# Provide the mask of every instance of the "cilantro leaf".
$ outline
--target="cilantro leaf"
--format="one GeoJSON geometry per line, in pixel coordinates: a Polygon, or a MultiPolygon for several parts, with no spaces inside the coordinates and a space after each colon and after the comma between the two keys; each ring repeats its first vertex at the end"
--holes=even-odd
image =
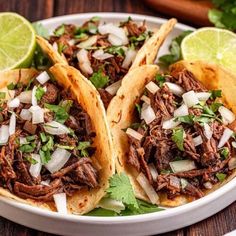
{"type": "Polygon", "coordinates": [[[61,105],[57,105],[47,104],[47,103],[43,106],[46,106],[44,107],[55,113],[55,120],[58,122],[63,124],[69,117],[69,115],[66,111],[65,107],[59,106],[61,105]]]}
{"type": "Polygon", "coordinates": [[[184,146],[183,148],[184,140],[184,132],[183,128],[176,128],[178,129],[174,129],[172,135],[172,141],[175,142],[179,150],[184,151],[184,146]]]}
{"type": "Polygon", "coordinates": [[[222,103],[213,102],[210,106],[210,108],[213,112],[217,112],[220,106],[222,106],[222,103]]]}
{"type": "Polygon", "coordinates": [[[211,93],[211,97],[212,99],[216,99],[217,97],[221,97],[222,95],[222,91],[220,90],[212,90],[211,93]]]}
{"type": "Polygon", "coordinates": [[[28,156],[24,157],[25,160],[29,162],[29,163],[34,165],[38,163],[37,160],[33,159],[31,156],[28,156]]]}
{"type": "Polygon", "coordinates": [[[194,120],[194,115],[184,115],[186,116],[181,116],[176,118],[176,120],[182,122],[180,123],[184,123],[192,125],[194,120]]]}
{"type": "Polygon", "coordinates": [[[16,86],[17,85],[13,83],[9,83],[11,84],[7,85],[8,90],[14,90],[16,86]]]}
{"type": "Polygon", "coordinates": [[[36,32],[36,34],[47,39],[49,38],[49,33],[48,29],[44,27],[41,23],[35,22],[36,23],[32,23],[32,25],[36,32]]]}
{"type": "Polygon", "coordinates": [[[41,150],[39,150],[40,157],[42,162],[42,164],[47,164],[51,159],[51,155],[49,150],[45,151],[41,150]]]}
{"type": "Polygon", "coordinates": [[[65,32],[65,25],[63,24],[57,28],[54,32],[54,35],[58,36],[58,37],[64,34],[65,32]]]}
{"type": "Polygon", "coordinates": [[[160,87],[162,87],[166,80],[165,77],[159,74],[157,74],[155,78],[155,79],[158,83],[160,87]]]}
{"type": "Polygon", "coordinates": [[[222,173],[217,173],[216,176],[220,182],[224,181],[226,177],[226,174],[222,173]]]}
{"type": "Polygon", "coordinates": [[[35,94],[35,96],[38,102],[39,101],[40,101],[43,96],[45,93],[45,92],[44,88],[39,86],[40,87],[37,87],[35,94]]]}
{"type": "Polygon", "coordinates": [[[114,175],[110,178],[109,183],[110,185],[108,189],[107,188],[107,192],[111,198],[116,200],[121,201],[130,208],[138,209],[138,203],[135,197],[133,189],[128,176],[123,173],[119,174],[121,175],[117,174],[114,175]]]}
{"type": "Polygon", "coordinates": [[[4,92],[0,92],[0,99],[5,99],[6,95],[6,93],[4,92]]]}
{"type": "Polygon", "coordinates": [[[93,85],[97,88],[102,88],[107,85],[109,81],[109,77],[103,74],[102,70],[97,71],[99,72],[94,72],[90,78],[89,78],[93,85]]]}
{"type": "Polygon", "coordinates": [[[140,104],[136,103],[135,106],[137,110],[139,115],[141,115],[141,108],[140,104]]]}
{"type": "Polygon", "coordinates": [[[79,142],[79,144],[77,148],[77,149],[81,151],[81,156],[85,157],[89,157],[87,156],[89,155],[86,149],[90,147],[91,145],[91,143],[87,141],[83,141],[85,142],[79,142]]]}
{"type": "Polygon", "coordinates": [[[116,54],[120,56],[124,56],[125,54],[125,53],[124,49],[120,46],[110,46],[112,47],[107,47],[109,48],[105,49],[105,52],[112,54],[116,54]]]}
{"type": "Polygon", "coordinates": [[[229,153],[229,148],[227,147],[223,147],[220,153],[222,158],[225,159],[228,157],[229,153]]]}
{"type": "Polygon", "coordinates": [[[33,152],[35,148],[35,144],[26,144],[21,146],[20,145],[19,150],[25,153],[29,153],[33,152]]]}

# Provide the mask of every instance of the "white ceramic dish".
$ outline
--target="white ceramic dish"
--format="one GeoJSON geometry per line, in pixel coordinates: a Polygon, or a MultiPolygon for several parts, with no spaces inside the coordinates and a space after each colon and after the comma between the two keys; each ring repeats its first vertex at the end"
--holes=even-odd
{"type": "MultiPolygon", "coordinates": [[[[20,203],[1,197],[0,198],[0,215],[8,219],[23,225],[39,230],[62,235],[81,235],[85,236],[90,235],[111,235],[113,236],[124,235],[128,236],[133,235],[149,235],[171,231],[195,223],[208,217],[218,212],[236,200],[236,179],[233,180],[218,190],[203,198],[182,206],[160,212],[143,215],[120,217],[95,217],[68,215],[60,215],[60,214],[43,210],[20,203]]],[[[111,22],[119,22],[126,19],[129,15],[136,21],[141,21],[146,20],[148,27],[152,28],[156,28],[166,20],[158,18],[132,14],[110,13],[92,13],[88,14],[83,14],[71,15],[53,18],[42,21],[43,25],[51,30],[62,23],[74,23],[79,24],[85,21],[95,15],[101,16],[104,21],[111,22]]],[[[170,40],[184,30],[194,29],[178,23],[170,36],[161,49],[160,54],[166,53],[170,40]]]]}

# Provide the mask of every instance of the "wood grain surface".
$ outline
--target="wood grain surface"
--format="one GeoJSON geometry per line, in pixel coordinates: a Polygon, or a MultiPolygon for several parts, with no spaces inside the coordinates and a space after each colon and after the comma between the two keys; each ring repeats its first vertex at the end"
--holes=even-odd
{"type": "MultiPolygon", "coordinates": [[[[0,0],[0,12],[7,11],[12,11],[17,12],[27,18],[31,21],[35,21],[55,16],[75,13],[96,12],[119,12],[136,13],[162,17],[167,18],[166,16],[154,11],[150,6],[145,5],[142,0],[0,0]]],[[[236,203],[234,203],[219,213],[203,221],[186,228],[161,235],[164,236],[220,236],[236,228],[236,203]]],[[[41,232],[21,226],[5,219],[0,217],[0,236],[50,236],[51,234],[41,232]]],[[[182,220],[185,221],[184,217],[182,220]]]]}

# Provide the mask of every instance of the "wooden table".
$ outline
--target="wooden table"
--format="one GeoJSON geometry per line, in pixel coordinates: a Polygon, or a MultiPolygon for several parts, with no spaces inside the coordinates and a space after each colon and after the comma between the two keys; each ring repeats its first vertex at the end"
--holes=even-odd
{"type": "MultiPolygon", "coordinates": [[[[166,17],[155,12],[143,3],[142,0],[0,0],[0,12],[5,11],[12,11],[17,12],[29,19],[29,20],[34,21],[55,16],[75,13],[94,12],[120,12],[135,13],[166,17]]],[[[192,226],[162,235],[168,236],[172,235],[185,236],[220,236],[236,228],[236,203],[234,203],[214,216],[192,226]]],[[[14,236],[12,235],[27,236],[35,235],[42,236],[47,236],[51,235],[27,228],[14,223],[0,217],[0,235],[3,236],[14,236]]]]}

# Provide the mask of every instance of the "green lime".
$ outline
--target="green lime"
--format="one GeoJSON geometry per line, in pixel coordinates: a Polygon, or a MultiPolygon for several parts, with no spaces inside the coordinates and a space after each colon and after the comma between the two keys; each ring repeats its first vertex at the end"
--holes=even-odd
{"type": "Polygon", "coordinates": [[[206,27],[207,28],[202,28],[192,33],[185,38],[182,42],[181,47],[182,51],[183,59],[188,60],[202,60],[218,64],[236,73],[236,34],[230,31],[224,29],[220,29],[216,28],[206,27]]]}
{"type": "Polygon", "coordinates": [[[9,12],[0,13],[0,71],[12,69],[14,68],[25,67],[29,66],[32,60],[36,44],[35,32],[31,24],[26,19],[19,15],[15,13],[9,12]]]}

